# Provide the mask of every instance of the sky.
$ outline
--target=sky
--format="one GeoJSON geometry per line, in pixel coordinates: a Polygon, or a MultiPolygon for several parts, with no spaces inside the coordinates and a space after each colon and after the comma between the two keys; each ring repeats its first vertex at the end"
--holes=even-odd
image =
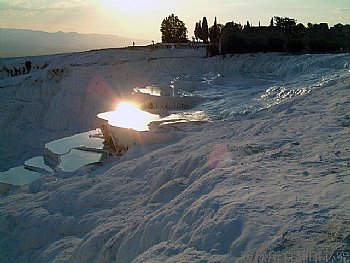
{"type": "Polygon", "coordinates": [[[209,26],[213,25],[214,17],[217,17],[218,23],[224,24],[230,21],[239,22],[244,25],[248,21],[253,25],[258,25],[260,20],[261,25],[268,25],[272,16],[290,17],[305,25],[309,22],[314,23],[327,22],[331,26],[338,23],[350,24],[350,0],[227,0],[0,0],[0,28],[16,28],[37,30],[49,32],[55,32],[59,31],[68,32],[88,33],[111,34],[136,39],[153,40],[158,43],[161,39],[160,26],[163,19],[173,13],[186,23],[190,40],[193,35],[194,26],[197,21],[202,20],[203,16],[207,17],[209,26]]]}

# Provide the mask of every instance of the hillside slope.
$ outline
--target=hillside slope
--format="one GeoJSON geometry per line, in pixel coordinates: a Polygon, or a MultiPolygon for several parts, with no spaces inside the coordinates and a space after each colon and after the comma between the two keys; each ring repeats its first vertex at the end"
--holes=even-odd
{"type": "Polygon", "coordinates": [[[33,56],[55,54],[66,53],[105,48],[117,48],[131,46],[134,42],[138,45],[148,45],[152,42],[148,40],[133,39],[122,37],[115,35],[91,34],[81,34],[74,32],[67,33],[61,32],[50,33],[41,31],[36,31],[25,29],[20,29],[0,28],[0,57],[16,57],[33,56]]]}
{"type": "MultiPolygon", "coordinates": [[[[2,77],[4,91],[15,89],[16,100],[28,101],[26,105],[42,103],[43,109],[29,122],[39,126],[36,131],[52,131],[60,134],[94,125],[94,113],[113,104],[113,100],[105,100],[113,94],[120,97],[132,87],[158,83],[168,83],[178,76],[192,75],[192,81],[177,82],[177,85],[196,85],[195,76],[212,73],[221,75],[216,84],[226,82],[225,78],[270,79],[272,83],[283,82],[287,89],[291,83],[308,90],[298,89],[289,97],[286,90],[278,90],[275,102],[263,109],[241,114],[225,114],[209,124],[183,124],[178,126],[181,136],[170,143],[145,147],[134,147],[119,160],[107,159],[101,168],[80,170],[64,180],[54,173],[0,198],[0,262],[258,262],[259,257],[283,257],[294,254],[300,261],[303,257],[340,256],[349,254],[350,213],[349,200],[350,143],[349,132],[350,76],[348,55],[283,56],[276,54],[203,59],[202,55],[190,50],[170,51],[140,51],[128,54],[106,51],[50,57],[50,68],[22,77],[26,80],[16,82],[15,78],[2,77]],[[49,77],[54,68],[67,69],[57,82],[49,77]],[[30,88],[39,92],[27,92],[29,80],[35,81],[40,75],[43,79],[42,85],[31,84],[30,88]],[[52,87],[52,93],[46,94],[44,87],[52,87]]],[[[15,124],[25,120],[23,110],[18,116],[6,107],[4,112],[12,115],[13,123],[3,120],[14,133],[18,132],[15,124]]],[[[270,85],[263,94],[268,95],[277,88],[270,85]]],[[[21,63],[13,60],[2,63],[21,63]]],[[[35,132],[28,132],[34,139],[35,132]]]]}

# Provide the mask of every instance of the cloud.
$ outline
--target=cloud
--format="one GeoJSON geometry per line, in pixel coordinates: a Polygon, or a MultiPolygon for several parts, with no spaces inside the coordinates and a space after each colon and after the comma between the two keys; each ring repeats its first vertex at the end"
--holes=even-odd
{"type": "Polygon", "coordinates": [[[1,10],[11,12],[11,11],[28,12],[38,12],[53,11],[57,11],[75,8],[85,6],[87,1],[85,0],[58,0],[54,1],[42,0],[29,1],[25,0],[15,0],[11,1],[0,2],[0,6],[1,10]]]}

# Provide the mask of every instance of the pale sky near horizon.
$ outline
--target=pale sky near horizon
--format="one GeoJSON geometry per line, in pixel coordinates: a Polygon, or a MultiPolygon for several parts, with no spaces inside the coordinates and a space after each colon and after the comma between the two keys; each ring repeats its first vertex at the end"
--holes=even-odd
{"type": "Polygon", "coordinates": [[[55,32],[59,31],[68,32],[110,34],[137,39],[161,41],[160,25],[163,19],[172,13],[178,16],[187,26],[189,39],[193,36],[194,24],[206,15],[210,27],[213,23],[215,15],[219,23],[225,24],[226,22],[233,21],[245,24],[248,19],[252,25],[258,25],[260,20],[262,25],[268,25],[272,16],[278,16],[294,18],[305,25],[309,22],[314,23],[327,22],[331,26],[337,23],[350,24],[350,0],[227,0],[93,0],[0,0],[0,28],[19,28],[55,32]]]}

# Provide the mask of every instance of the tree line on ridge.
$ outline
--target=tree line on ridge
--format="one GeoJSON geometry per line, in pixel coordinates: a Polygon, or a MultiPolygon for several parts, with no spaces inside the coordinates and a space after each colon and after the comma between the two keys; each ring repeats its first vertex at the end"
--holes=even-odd
{"type": "MultiPolygon", "coordinates": [[[[350,52],[350,25],[343,25],[339,23],[330,28],[327,23],[312,24],[308,23],[306,27],[301,23],[297,23],[296,19],[285,17],[273,16],[268,26],[257,25],[259,26],[252,26],[248,20],[245,25],[233,22],[227,22],[225,25],[217,23],[216,16],[212,27],[207,26],[209,25],[206,16],[200,21],[196,22],[192,42],[197,43],[201,42],[207,44],[208,55],[212,55],[236,53],[275,52],[291,52],[295,53],[304,52],[350,52]]],[[[184,22],[180,20],[176,15],[172,14],[163,20],[161,24],[162,43],[189,43],[187,35],[188,30],[184,22]]]]}

